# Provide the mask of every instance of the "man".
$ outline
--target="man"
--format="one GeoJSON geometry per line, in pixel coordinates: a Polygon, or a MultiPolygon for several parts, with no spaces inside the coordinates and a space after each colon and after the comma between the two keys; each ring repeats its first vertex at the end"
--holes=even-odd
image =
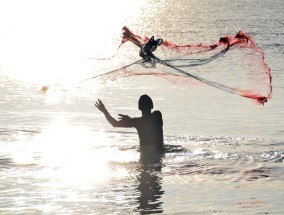
{"type": "Polygon", "coordinates": [[[151,98],[147,95],[142,95],[138,102],[138,107],[142,113],[142,117],[132,118],[127,115],[117,114],[121,117],[117,120],[111,116],[105,107],[102,101],[98,100],[95,105],[105,116],[109,123],[114,127],[135,127],[137,130],[139,136],[141,149],[151,149],[160,151],[164,149],[163,141],[163,124],[162,115],[160,111],[150,112],[153,108],[153,103],[151,98]]]}

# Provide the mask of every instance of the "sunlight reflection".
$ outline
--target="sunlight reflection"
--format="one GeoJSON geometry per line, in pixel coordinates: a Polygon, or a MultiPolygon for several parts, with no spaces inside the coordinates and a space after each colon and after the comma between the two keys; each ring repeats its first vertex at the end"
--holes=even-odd
{"type": "Polygon", "coordinates": [[[33,163],[34,161],[33,156],[33,152],[25,150],[20,150],[22,151],[17,151],[13,152],[13,161],[18,164],[23,165],[28,165],[33,163]]]}
{"type": "Polygon", "coordinates": [[[93,131],[87,127],[71,125],[63,112],[62,113],[48,126],[39,133],[35,134],[32,139],[23,140],[22,142],[13,143],[9,144],[10,148],[11,158],[16,165],[36,168],[38,171],[34,172],[35,177],[53,181],[55,187],[58,186],[75,185],[83,188],[92,184],[108,183],[109,179],[114,178],[125,178],[133,173],[129,172],[131,165],[139,160],[139,153],[136,148],[122,143],[113,143],[113,135],[121,135],[117,133],[108,134],[102,131],[93,131]]]}
{"type": "Polygon", "coordinates": [[[111,139],[102,131],[90,131],[89,128],[69,125],[64,114],[59,115],[51,125],[33,139],[33,142],[28,144],[29,150],[27,151],[13,153],[13,160],[19,164],[25,163],[38,164],[44,168],[39,172],[39,176],[45,178],[53,178],[61,181],[65,183],[80,184],[84,182],[105,182],[109,177],[123,178],[129,174],[127,169],[122,165],[117,165],[112,163],[122,163],[132,161],[138,159],[138,154],[127,150],[127,152],[121,151],[110,142],[111,139]]]}
{"type": "Polygon", "coordinates": [[[43,91],[39,85],[38,90],[39,93],[45,95],[44,100],[46,104],[57,104],[61,102],[63,102],[66,104],[70,104],[74,97],[77,97],[81,99],[86,97],[88,98],[93,97],[94,93],[95,94],[101,89],[102,85],[98,83],[98,82],[94,80],[94,81],[84,84],[79,85],[81,86],[76,86],[76,83],[70,83],[65,85],[61,84],[53,85],[47,87],[49,88],[45,91],[43,91]]]}
{"type": "Polygon", "coordinates": [[[126,21],[137,15],[140,11],[141,6],[144,0],[137,0],[129,2],[125,0],[117,1],[107,0],[98,2],[96,1],[57,1],[53,0],[42,2],[35,0],[17,1],[17,7],[13,2],[5,1],[5,3],[0,3],[0,11],[1,17],[0,21],[1,31],[0,45],[1,44],[0,56],[2,66],[8,70],[10,75],[14,74],[18,78],[24,81],[31,82],[41,82],[45,84],[61,82],[60,83],[66,84],[82,80],[88,76],[92,70],[89,64],[83,60],[91,57],[99,53],[112,53],[117,49],[117,44],[110,44],[110,41],[117,37],[126,21]],[[112,26],[119,26],[115,28],[112,26]]]}
{"type": "Polygon", "coordinates": [[[108,144],[108,140],[103,132],[91,132],[85,128],[77,127],[73,127],[68,124],[64,115],[60,115],[54,122],[50,128],[37,137],[36,142],[41,145],[42,157],[40,161],[42,165],[52,168],[50,170],[54,171],[52,175],[59,178],[66,180],[80,181],[83,180],[102,180],[108,177],[109,169],[107,165],[107,157],[101,152],[98,153],[94,152],[92,148],[99,145],[108,144]]]}

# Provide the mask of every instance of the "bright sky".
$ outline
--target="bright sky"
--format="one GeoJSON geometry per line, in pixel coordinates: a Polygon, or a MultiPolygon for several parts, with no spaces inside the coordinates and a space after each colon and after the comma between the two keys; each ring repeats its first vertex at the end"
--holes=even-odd
{"type": "Polygon", "coordinates": [[[106,0],[100,1],[88,0],[0,0],[0,64],[11,72],[18,74],[25,73],[25,77],[32,77],[39,73],[46,74],[68,72],[69,74],[84,68],[82,59],[86,57],[90,57],[105,50],[107,42],[116,35],[120,40],[121,28],[131,22],[131,17],[136,16],[140,9],[143,0],[131,0],[133,1],[123,0],[118,1],[112,0],[106,0]]]}

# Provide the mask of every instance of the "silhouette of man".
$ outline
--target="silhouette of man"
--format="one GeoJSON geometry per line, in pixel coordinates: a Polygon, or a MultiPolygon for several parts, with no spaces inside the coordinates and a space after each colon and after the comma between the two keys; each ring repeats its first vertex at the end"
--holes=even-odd
{"type": "Polygon", "coordinates": [[[142,113],[142,117],[132,118],[127,115],[117,114],[120,116],[119,121],[112,117],[105,107],[102,101],[98,99],[95,105],[105,116],[108,122],[114,127],[132,127],[136,128],[139,136],[141,149],[151,149],[160,151],[164,149],[163,141],[163,124],[162,115],[160,111],[156,111],[150,112],[153,108],[153,103],[151,98],[147,95],[142,95],[138,102],[138,107],[142,113]]]}

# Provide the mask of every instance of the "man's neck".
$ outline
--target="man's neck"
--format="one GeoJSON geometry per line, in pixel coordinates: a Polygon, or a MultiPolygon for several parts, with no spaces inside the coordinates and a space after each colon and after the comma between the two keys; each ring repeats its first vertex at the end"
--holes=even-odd
{"type": "Polygon", "coordinates": [[[151,110],[142,110],[142,116],[146,116],[151,114],[151,110]]]}

